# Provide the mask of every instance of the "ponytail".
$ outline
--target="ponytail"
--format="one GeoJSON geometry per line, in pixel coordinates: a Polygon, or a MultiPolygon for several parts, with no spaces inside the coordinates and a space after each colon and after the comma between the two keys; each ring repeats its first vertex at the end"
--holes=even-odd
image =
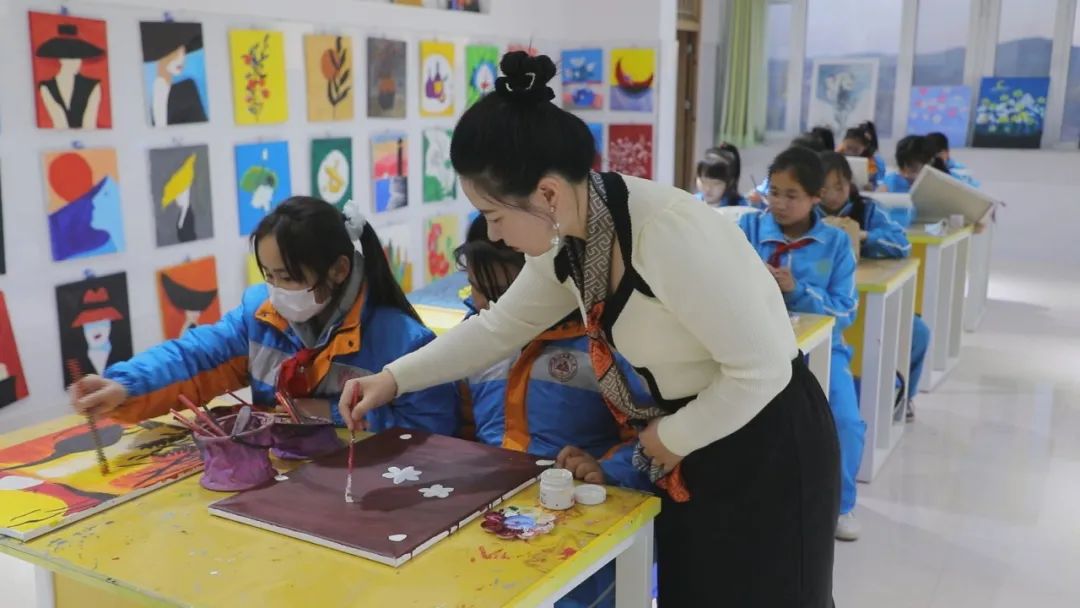
{"type": "Polygon", "coordinates": [[[366,224],[363,229],[359,238],[363,260],[365,277],[368,290],[368,297],[374,305],[396,308],[422,324],[423,322],[395,278],[388,261],[386,253],[378,236],[370,224],[366,224]]]}

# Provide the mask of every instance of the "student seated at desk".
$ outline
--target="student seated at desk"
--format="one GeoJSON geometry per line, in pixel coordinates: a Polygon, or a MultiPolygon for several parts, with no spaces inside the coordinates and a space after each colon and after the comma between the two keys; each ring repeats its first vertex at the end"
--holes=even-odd
{"type": "MultiPolygon", "coordinates": [[[[586,482],[630,487],[647,491],[655,491],[646,474],[633,467],[633,432],[619,425],[605,403],[592,368],[585,329],[577,309],[568,317],[527,344],[520,353],[466,379],[464,388],[462,437],[554,460],[586,482]]],[[[476,312],[487,309],[490,303],[499,299],[525,265],[525,256],[501,242],[492,242],[487,235],[487,220],[481,215],[472,222],[465,244],[454,251],[459,267],[467,271],[473,294],[465,303],[476,312]]],[[[592,606],[614,608],[614,564],[603,568],[554,605],[563,608],[592,606]]],[[[628,362],[617,357],[636,400],[642,403],[653,401],[628,362]]]]}
{"type": "Polygon", "coordinates": [[[750,202],[737,191],[741,173],[741,160],[738,149],[733,144],[723,143],[707,150],[703,159],[697,164],[697,178],[696,182],[698,193],[694,196],[715,208],[731,206],[749,206],[750,202]]]}
{"type": "MultiPolygon", "coordinates": [[[[901,259],[910,256],[911,247],[904,229],[896,222],[872,199],[864,198],[852,182],[852,171],[844,156],[834,153],[822,153],[822,161],[826,176],[825,188],[817,210],[818,217],[831,224],[846,228],[845,224],[854,223],[861,240],[860,252],[863,258],[880,259],[901,259]]],[[[913,399],[917,394],[924,362],[930,339],[930,329],[919,315],[914,315],[911,360],[907,381],[909,394],[906,409],[906,417],[909,422],[914,419],[913,399]]]]}
{"type": "Polygon", "coordinates": [[[896,149],[897,171],[889,172],[878,187],[878,191],[894,193],[909,193],[912,185],[925,165],[930,165],[939,170],[947,173],[944,162],[935,157],[935,149],[925,136],[915,135],[909,135],[899,141],[896,149]]]}
{"type": "Polygon", "coordinates": [[[879,143],[875,124],[871,121],[865,121],[857,126],[848,129],[845,133],[840,146],[837,151],[847,156],[853,156],[867,158],[869,162],[868,168],[870,190],[875,190],[886,175],[886,166],[885,159],[878,153],[879,143]]]}
{"type": "MultiPolygon", "coordinates": [[[[790,147],[803,147],[818,153],[834,149],[834,133],[827,127],[816,127],[792,140],[790,147]]],[[[757,208],[764,208],[767,204],[767,197],[769,190],[769,178],[767,177],[747,195],[751,205],[757,208]]]]}
{"type": "Polygon", "coordinates": [[[933,148],[937,158],[943,162],[948,173],[954,177],[976,188],[980,186],[979,182],[973,178],[965,165],[957,161],[951,157],[949,139],[944,133],[938,132],[933,132],[925,136],[933,148]]]}
{"type": "MultiPolygon", "coordinates": [[[[225,392],[251,386],[255,404],[272,405],[276,390],[289,394],[306,413],[328,417],[342,425],[337,401],[345,381],[382,369],[385,364],[430,342],[435,334],[425,328],[393,277],[377,235],[353,203],[348,204],[349,218],[321,199],[299,196],[284,201],[260,222],[250,240],[267,283],[247,288],[239,305],[214,324],[194,327],[178,339],[167,341],[105,370],[104,377],[88,375],[71,386],[72,404],[77,411],[133,422],[169,413],[180,394],[202,405],[225,392]],[[355,249],[353,241],[360,240],[361,252],[355,249]]],[[[384,413],[374,412],[366,420],[369,429],[376,431],[397,425],[450,435],[456,430],[457,391],[450,383],[398,397],[384,413]]]]}
{"type": "Polygon", "coordinates": [[[740,219],[740,226],[775,278],[790,311],[835,316],[832,349],[829,397],[840,443],[841,463],[841,502],[836,537],[842,540],[857,540],[860,528],[853,512],[857,494],[855,477],[861,462],[866,426],[860,415],[850,364],[852,350],[844,341],[842,332],[854,322],[857,309],[854,275],[856,264],[850,241],[846,233],[818,219],[814,211],[824,187],[824,169],[818,154],[807,148],[793,147],[777,156],[770,168],[769,212],[748,214],[740,219]]]}

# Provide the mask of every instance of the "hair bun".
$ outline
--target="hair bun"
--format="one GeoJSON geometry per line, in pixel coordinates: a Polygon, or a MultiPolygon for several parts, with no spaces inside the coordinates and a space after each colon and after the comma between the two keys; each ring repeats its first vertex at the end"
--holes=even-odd
{"type": "Polygon", "coordinates": [[[552,100],[555,96],[554,91],[546,84],[556,75],[556,65],[547,55],[530,56],[524,51],[514,51],[505,54],[500,63],[500,68],[504,75],[496,79],[495,88],[497,93],[508,100],[534,104],[552,100]]]}

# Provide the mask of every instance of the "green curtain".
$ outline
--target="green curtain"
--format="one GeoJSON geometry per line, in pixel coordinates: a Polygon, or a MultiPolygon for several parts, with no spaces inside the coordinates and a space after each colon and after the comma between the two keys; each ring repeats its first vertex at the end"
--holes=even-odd
{"type": "Polygon", "coordinates": [[[717,139],[741,147],[762,142],[764,138],[766,119],[767,71],[765,57],[765,43],[767,0],[728,0],[729,4],[727,29],[728,37],[725,79],[719,114],[717,139]]]}

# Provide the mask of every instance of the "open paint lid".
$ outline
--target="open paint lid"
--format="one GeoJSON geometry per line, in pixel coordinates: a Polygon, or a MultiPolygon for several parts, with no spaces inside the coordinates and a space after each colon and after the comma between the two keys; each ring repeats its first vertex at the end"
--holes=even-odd
{"type": "Polygon", "coordinates": [[[606,488],[600,485],[590,484],[583,484],[577,486],[574,491],[574,498],[577,503],[587,505],[599,505],[606,501],[606,488]]]}

